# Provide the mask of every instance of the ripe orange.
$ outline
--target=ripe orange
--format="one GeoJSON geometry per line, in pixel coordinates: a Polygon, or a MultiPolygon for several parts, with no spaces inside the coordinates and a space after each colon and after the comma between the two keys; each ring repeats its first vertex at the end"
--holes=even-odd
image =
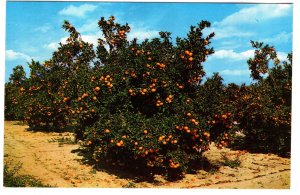
{"type": "Polygon", "coordinates": [[[98,91],[96,92],[100,91],[100,87],[98,85],[96,88],[95,86],[95,91],[98,91]]]}
{"type": "Polygon", "coordinates": [[[97,97],[95,96],[94,95],[93,100],[97,100],[97,97]]]}
{"type": "Polygon", "coordinates": [[[105,129],[105,133],[110,133],[110,130],[109,129],[105,129]]]}
{"type": "Polygon", "coordinates": [[[153,92],[156,92],[156,90],[157,89],[153,88],[152,87],[151,92],[155,93],[153,92]]]}
{"type": "Polygon", "coordinates": [[[203,135],[208,138],[210,137],[210,133],[206,132],[204,132],[203,135]]]}
{"type": "Polygon", "coordinates": [[[146,134],[148,133],[147,130],[144,130],[143,133],[146,134]]]}

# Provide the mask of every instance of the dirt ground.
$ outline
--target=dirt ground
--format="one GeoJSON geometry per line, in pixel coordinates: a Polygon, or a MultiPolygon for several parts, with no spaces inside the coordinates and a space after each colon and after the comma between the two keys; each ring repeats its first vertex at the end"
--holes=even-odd
{"type": "Polygon", "coordinates": [[[78,155],[75,151],[79,148],[79,144],[65,144],[61,145],[57,142],[53,141],[59,138],[73,138],[72,133],[49,133],[28,131],[28,126],[15,122],[5,121],[4,142],[4,159],[5,163],[12,167],[18,163],[23,164],[19,174],[26,174],[31,175],[45,183],[55,187],[66,187],[119,188],[126,187],[149,188],[210,188],[217,189],[221,188],[234,189],[288,189],[290,186],[290,159],[286,158],[282,158],[272,154],[255,154],[244,151],[234,151],[227,149],[223,149],[219,150],[213,147],[205,155],[211,164],[220,164],[222,161],[222,155],[226,155],[230,159],[239,159],[241,163],[239,166],[232,168],[228,166],[221,166],[218,170],[210,171],[199,170],[196,174],[187,174],[183,179],[173,182],[164,180],[162,176],[156,175],[154,181],[137,181],[132,178],[119,174],[114,174],[105,170],[101,171],[97,171],[90,165],[85,164],[82,160],[82,156],[78,155]]]}

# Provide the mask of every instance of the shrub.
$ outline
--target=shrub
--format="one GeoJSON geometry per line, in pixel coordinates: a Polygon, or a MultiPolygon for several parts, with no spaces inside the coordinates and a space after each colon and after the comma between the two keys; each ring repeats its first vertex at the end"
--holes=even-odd
{"type": "Polygon", "coordinates": [[[26,109],[23,99],[24,97],[24,93],[25,89],[24,88],[24,84],[26,80],[26,74],[22,66],[18,65],[13,69],[13,73],[10,75],[9,82],[5,84],[5,112],[4,110],[6,120],[24,120],[24,112],[26,109]]]}
{"type": "Polygon", "coordinates": [[[9,169],[7,165],[5,163],[3,170],[3,186],[8,187],[51,187],[51,186],[43,184],[42,182],[38,180],[31,176],[27,175],[19,175],[18,172],[20,170],[21,166],[20,164],[16,166],[12,169],[9,169]]]}
{"type": "MultiPolygon", "coordinates": [[[[76,98],[71,99],[74,117],[78,123],[77,138],[84,140],[86,151],[98,162],[118,163],[120,165],[163,169],[167,172],[181,172],[189,170],[191,162],[200,158],[203,152],[209,149],[212,134],[213,140],[223,142],[229,138],[227,132],[230,128],[230,113],[219,112],[209,118],[205,114],[210,111],[195,107],[195,95],[200,87],[202,79],[205,75],[202,64],[211,53],[215,52],[209,46],[210,40],[214,35],[213,33],[204,38],[202,36],[202,30],[211,25],[208,21],[202,21],[197,27],[193,26],[185,39],[177,38],[174,46],[169,32],[160,32],[160,38],[138,42],[138,40],[127,41],[126,35],[130,30],[129,26],[115,23],[113,16],[108,20],[101,18],[98,24],[104,36],[104,40],[100,39],[96,52],[97,60],[93,61],[96,65],[89,71],[82,72],[88,80],[80,79],[83,83],[79,88],[76,98]],[[213,118],[218,121],[215,125],[207,122],[213,118]]],[[[69,31],[77,32],[71,24],[65,23],[64,27],[69,31]]],[[[71,33],[72,40],[77,39],[71,33]]]]}
{"type": "Polygon", "coordinates": [[[59,48],[53,54],[51,59],[41,63],[33,61],[29,64],[31,77],[26,78],[22,67],[17,67],[6,85],[6,118],[20,119],[24,116],[30,127],[42,127],[63,129],[70,125],[74,127],[77,140],[82,140],[85,153],[97,163],[108,164],[150,170],[159,169],[170,175],[182,173],[193,169],[193,164],[202,158],[202,153],[208,150],[211,142],[215,142],[218,148],[229,146],[237,131],[241,131],[246,135],[242,142],[247,149],[287,154],[290,150],[291,84],[291,70],[292,58],[289,54],[289,62],[280,63],[272,46],[251,42],[256,49],[254,58],[248,60],[251,75],[255,82],[250,85],[223,84],[223,78],[217,73],[203,81],[206,74],[202,65],[215,50],[209,46],[214,33],[204,37],[202,31],[210,26],[209,21],[202,21],[196,26],[191,26],[186,38],[177,38],[174,44],[170,32],[159,32],[160,37],[149,40],[140,41],[136,39],[127,40],[127,35],[130,31],[128,24],[122,25],[115,22],[113,15],[106,21],[103,17],[97,22],[104,38],[99,38],[97,46],[83,41],[79,32],[66,20],[62,27],[71,34],[63,45],[61,42],[59,48]],[[273,59],[275,66],[269,69],[269,63],[273,59]]]}
{"type": "Polygon", "coordinates": [[[263,45],[262,43],[252,42],[254,48],[256,48],[254,59],[249,59],[248,62],[252,78],[257,81],[248,87],[244,87],[240,89],[239,97],[234,104],[236,108],[236,115],[240,123],[240,128],[244,130],[245,137],[244,142],[244,147],[248,149],[263,152],[270,152],[280,154],[285,156],[290,154],[291,126],[291,89],[292,67],[292,55],[288,54],[288,61],[282,63],[277,59],[277,55],[275,49],[267,45],[263,45]],[[270,68],[269,61],[274,60],[274,67],[270,68]]]}

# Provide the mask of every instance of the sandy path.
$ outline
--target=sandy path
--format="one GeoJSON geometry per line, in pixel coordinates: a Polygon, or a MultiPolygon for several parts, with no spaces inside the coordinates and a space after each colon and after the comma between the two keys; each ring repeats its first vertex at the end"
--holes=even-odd
{"type": "Polygon", "coordinates": [[[220,164],[222,161],[222,154],[226,154],[227,157],[233,159],[238,157],[242,164],[234,169],[227,166],[221,166],[220,169],[212,173],[201,170],[196,174],[188,174],[181,180],[174,182],[170,182],[163,179],[162,176],[155,176],[155,182],[136,182],[131,179],[122,178],[104,171],[96,171],[89,165],[82,163],[82,157],[72,151],[78,149],[79,145],[66,145],[61,146],[56,142],[49,142],[49,140],[62,137],[72,137],[72,133],[53,133],[35,132],[27,131],[28,126],[19,125],[15,122],[5,121],[4,149],[4,160],[11,166],[20,162],[22,165],[21,174],[28,174],[40,179],[43,183],[59,187],[96,187],[119,188],[125,185],[131,184],[136,187],[149,188],[147,187],[162,188],[236,188],[242,189],[248,188],[273,188],[271,189],[289,188],[290,184],[290,159],[279,157],[275,155],[259,154],[253,154],[242,151],[232,151],[228,149],[219,150],[213,147],[209,152],[204,154],[212,164],[220,164]]]}

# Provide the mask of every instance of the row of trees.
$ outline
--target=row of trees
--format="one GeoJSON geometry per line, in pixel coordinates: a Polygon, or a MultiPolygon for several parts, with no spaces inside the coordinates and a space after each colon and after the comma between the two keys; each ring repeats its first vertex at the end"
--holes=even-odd
{"type": "Polygon", "coordinates": [[[239,145],[248,149],[264,152],[270,152],[288,155],[290,151],[292,54],[288,55],[288,61],[280,63],[274,48],[262,43],[252,42],[255,52],[254,58],[249,59],[248,62],[254,82],[249,85],[224,84],[221,76],[217,73],[204,80],[205,72],[203,65],[209,55],[215,53],[210,44],[214,32],[205,37],[201,32],[211,24],[207,21],[202,21],[196,26],[191,26],[186,38],[177,38],[174,45],[169,32],[160,32],[160,37],[140,42],[135,39],[128,42],[127,35],[130,31],[128,24],[122,25],[115,22],[113,15],[107,21],[103,18],[97,23],[105,38],[99,38],[97,47],[82,40],[80,35],[70,23],[65,21],[63,28],[71,34],[65,44],[61,44],[51,58],[43,63],[32,61],[29,65],[31,75],[27,78],[22,66],[15,67],[8,83],[5,84],[5,118],[11,120],[25,120],[31,128],[41,128],[51,130],[63,129],[73,125],[77,140],[82,140],[87,154],[97,163],[112,163],[121,166],[147,167],[147,169],[159,168],[169,173],[180,173],[190,170],[192,164],[202,157],[203,152],[209,150],[209,146],[212,141],[220,148],[230,146],[239,141],[239,145]],[[240,143],[237,132],[242,132],[245,136],[240,143]],[[271,61],[275,66],[269,68],[271,61]]]}

